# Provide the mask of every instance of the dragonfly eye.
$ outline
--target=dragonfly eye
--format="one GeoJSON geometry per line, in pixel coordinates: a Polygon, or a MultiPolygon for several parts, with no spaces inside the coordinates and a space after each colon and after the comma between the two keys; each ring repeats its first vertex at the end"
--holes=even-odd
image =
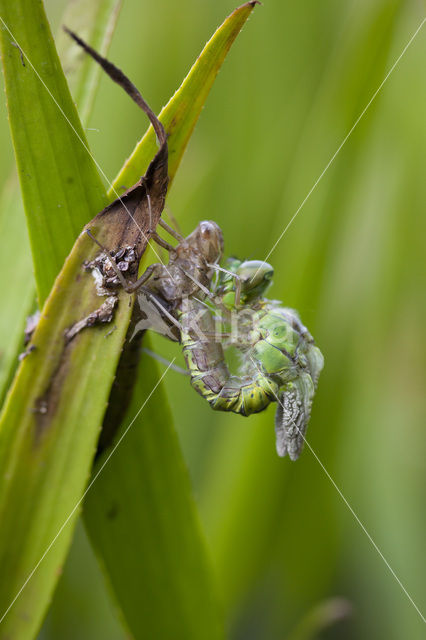
{"type": "Polygon", "coordinates": [[[274,273],[273,268],[270,264],[256,260],[242,262],[236,271],[238,276],[240,276],[242,284],[242,292],[247,296],[254,297],[261,296],[266,289],[270,284],[274,273]]]}

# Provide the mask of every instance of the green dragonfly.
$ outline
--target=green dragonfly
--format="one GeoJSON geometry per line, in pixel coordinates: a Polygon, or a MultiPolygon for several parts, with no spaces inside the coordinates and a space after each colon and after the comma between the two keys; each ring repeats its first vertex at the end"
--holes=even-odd
{"type": "Polygon", "coordinates": [[[227,270],[219,266],[223,248],[222,232],[216,223],[204,220],[186,239],[179,236],[179,245],[171,250],[168,265],[152,264],[134,287],[141,289],[139,303],[142,309],[147,309],[147,295],[155,303],[167,325],[171,323],[177,329],[192,386],[210,405],[214,410],[234,412],[244,416],[262,411],[272,402],[278,403],[275,422],[277,451],[279,456],[289,455],[292,460],[297,459],[301,452],[318,378],[323,366],[323,356],[295,310],[283,306],[281,302],[267,299],[263,295],[272,282],[273,267],[265,262],[230,260],[227,270]],[[230,346],[236,351],[240,362],[236,376],[230,373],[225,354],[230,346]]]}
{"type": "Polygon", "coordinates": [[[272,402],[278,402],[275,422],[277,451],[280,456],[288,455],[293,460],[298,458],[302,449],[314,395],[320,373],[323,367],[323,356],[295,310],[284,307],[281,302],[266,299],[263,295],[271,283],[273,275],[272,265],[258,261],[241,261],[234,259],[229,262],[228,271],[222,271],[217,285],[212,290],[211,304],[217,306],[212,311],[205,309],[198,324],[199,331],[194,335],[194,316],[200,314],[200,301],[187,300],[186,310],[181,310],[179,316],[182,324],[181,339],[185,360],[191,375],[192,386],[204,397],[214,410],[231,411],[246,416],[263,410],[272,402]],[[222,350],[232,345],[239,356],[240,365],[237,376],[230,373],[222,350]],[[228,332],[216,331],[211,339],[212,313],[222,312],[228,332]],[[207,337],[203,338],[202,330],[206,331],[207,337]]]}
{"type": "MultiPolygon", "coordinates": [[[[124,286],[129,292],[136,292],[142,319],[137,322],[134,333],[150,328],[181,344],[192,386],[215,410],[233,412],[245,416],[262,411],[272,402],[278,402],[275,424],[277,453],[281,457],[287,455],[295,461],[301,452],[318,378],[323,366],[323,356],[295,310],[283,306],[281,302],[267,299],[264,295],[272,281],[273,267],[266,262],[230,260],[227,270],[220,266],[223,250],[223,236],[220,227],[214,221],[202,221],[186,239],[162,222],[162,226],[179,241],[175,248],[156,235],[152,237],[170,252],[168,264],[153,263],[135,283],[127,283],[116,262],[115,253],[105,251],[88,266],[94,273],[98,287],[124,286]],[[235,375],[230,372],[225,353],[231,346],[238,353],[239,365],[235,375]]],[[[116,252],[117,260],[124,249],[116,252]]],[[[124,251],[131,252],[132,248],[128,246],[124,251]]]]}

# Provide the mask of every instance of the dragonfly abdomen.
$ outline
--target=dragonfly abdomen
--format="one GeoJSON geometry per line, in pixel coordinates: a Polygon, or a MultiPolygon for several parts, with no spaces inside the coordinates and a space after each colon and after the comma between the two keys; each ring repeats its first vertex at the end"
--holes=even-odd
{"type": "Polygon", "coordinates": [[[215,339],[215,325],[213,316],[203,303],[198,300],[191,298],[186,301],[185,310],[180,313],[179,320],[182,326],[181,338],[183,353],[191,378],[191,384],[196,391],[207,400],[213,409],[221,411],[230,411],[245,416],[262,411],[275,399],[279,388],[274,382],[267,379],[261,372],[253,371],[252,375],[238,376],[231,375],[227,366],[221,341],[215,339]]]}
{"type": "Polygon", "coordinates": [[[278,388],[274,382],[265,378],[262,374],[251,377],[246,377],[230,376],[220,392],[216,397],[211,399],[210,404],[213,409],[224,411],[230,411],[246,416],[263,411],[272,401],[276,400],[276,395],[278,388]]]}

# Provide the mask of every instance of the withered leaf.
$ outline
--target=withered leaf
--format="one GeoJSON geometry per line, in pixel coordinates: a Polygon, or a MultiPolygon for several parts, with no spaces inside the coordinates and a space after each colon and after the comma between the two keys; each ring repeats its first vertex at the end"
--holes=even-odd
{"type": "Polygon", "coordinates": [[[167,137],[163,126],[143,98],[138,90],[120,69],[104,58],[71,31],[65,28],[66,32],[103,68],[113,81],[120,85],[147,115],[156,133],[159,144],[159,149],[149,166],[146,173],[138,182],[99,213],[86,225],[85,230],[89,228],[99,241],[112,251],[126,245],[134,246],[139,261],[145,250],[149,238],[150,232],[154,231],[160,219],[164,206],[168,183],[168,156],[167,137]]]}

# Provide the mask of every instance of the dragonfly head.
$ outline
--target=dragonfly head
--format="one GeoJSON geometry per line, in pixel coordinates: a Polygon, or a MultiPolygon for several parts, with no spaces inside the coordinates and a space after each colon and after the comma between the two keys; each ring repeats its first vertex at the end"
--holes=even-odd
{"type": "Polygon", "coordinates": [[[273,267],[268,263],[258,260],[243,261],[234,272],[238,275],[241,281],[241,303],[249,302],[257,298],[262,297],[264,293],[269,286],[271,284],[274,272],[273,267]]]}
{"type": "Polygon", "coordinates": [[[207,263],[215,263],[219,261],[222,255],[224,243],[221,228],[213,221],[202,221],[197,226],[193,232],[186,239],[190,244],[194,244],[207,263]]]}

